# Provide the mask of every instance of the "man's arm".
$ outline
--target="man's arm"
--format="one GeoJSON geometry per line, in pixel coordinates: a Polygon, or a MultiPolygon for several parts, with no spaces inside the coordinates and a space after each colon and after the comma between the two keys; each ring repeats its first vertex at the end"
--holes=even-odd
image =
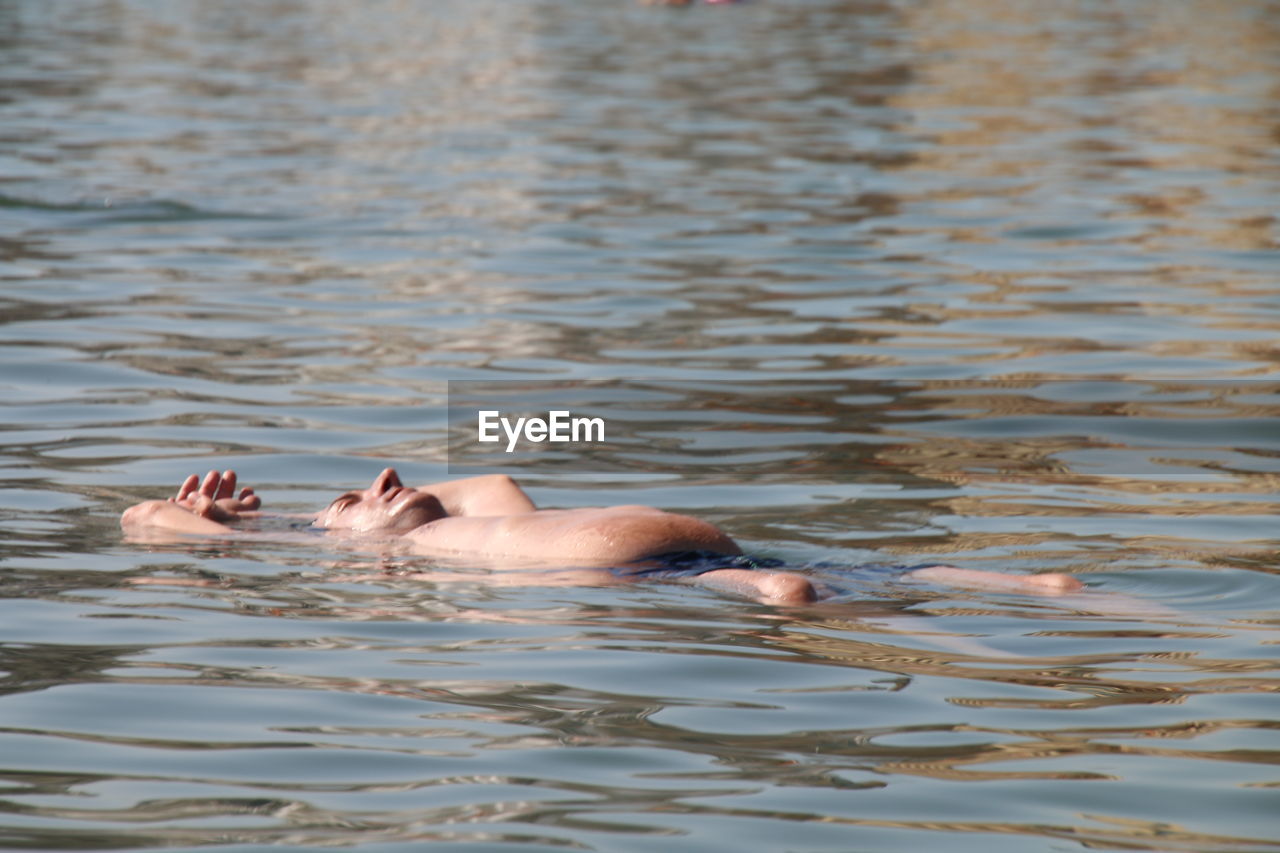
{"type": "Polygon", "coordinates": [[[536,508],[533,502],[518,484],[510,476],[495,474],[439,483],[417,487],[421,490],[435,495],[450,516],[460,517],[473,516],[497,516],[516,515],[534,512],[536,508]]]}
{"type": "Polygon", "coordinates": [[[134,532],[161,530],[172,532],[205,535],[216,535],[234,532],[224,522],[255,514],[262,502],[251,488],[243,488],[236,494],[236,473],[229,470],[224,472],[210,471],[203,480],[196,475],[189,476],[179,488],[175,497],[165,500],[146,501],[131,507],[122,514],[121,523],[125,529],[134,532]]]}
{"type": "Polygon", "coordinates": [[[122,514],[121,524],[124,529],[132,533],[161,530],[169,532],[208,535],[228,534],[233,532],[232,528],[211,518],[199,514],[195,511],[171,501],[159,500],[151,500],[130,507],[122,514]]]}

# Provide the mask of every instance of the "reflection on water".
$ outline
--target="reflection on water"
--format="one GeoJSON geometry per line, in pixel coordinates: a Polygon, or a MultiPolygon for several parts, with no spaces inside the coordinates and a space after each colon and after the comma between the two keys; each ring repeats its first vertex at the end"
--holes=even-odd
{"type": "Polygon", "coordinates": [[[934,849],[1274,850],[1276,558],[1278,253],[1280,17],[1271,1],[1106,4],[767,0],[746,4],[291,2],[0,4],[0,749],[0,846],[10,849],[446,843],[543,849],[934,849]],[[678,585],[567,589],[407,581],[413,560],[302,543],[141,546],[121,541],[115,516],[131,501],[163,494],[193,469],[234,466],[279,509],[311,509],[393,460],[408,479],[428,483],[452,466],[447,381],[504,380],[517,388],[587,388],[620,416],[621,441],[586,460],[534,454],[509,462],[547,506],[640,501],[695,513],[835,584],[852,563],[940,561],[1011,572],[1074,571],[1092,584],[1088,596],[1037,599],[900,582],[862,582],[834,603],[785,612],[678,585]],[[643,403],[624,406],[601,389],[641,388],[643,403]]]}

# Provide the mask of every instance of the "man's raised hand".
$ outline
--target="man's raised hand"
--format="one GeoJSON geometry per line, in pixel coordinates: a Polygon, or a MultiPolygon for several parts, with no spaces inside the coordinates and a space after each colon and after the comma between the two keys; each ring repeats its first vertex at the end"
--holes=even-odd
{"type": "Polygon", "coordinates": [[[250,487],[244,487],[236,494],[237,477],[233,469],[222,472],[211,470],[202,479],[197,475],[191,475],[184,480],[175,496],[169,500],[203,517],[222,522],[237,519],[244,513],[259,510],[262,501],[250,487]]]}

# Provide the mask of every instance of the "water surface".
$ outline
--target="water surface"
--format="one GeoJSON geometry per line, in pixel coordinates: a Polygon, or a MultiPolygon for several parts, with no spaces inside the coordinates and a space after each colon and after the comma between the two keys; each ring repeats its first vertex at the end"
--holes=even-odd
{"type": "Polygon", "coordinates": [[[1270,1],[1099,4],[781,0],[674,8],[616,2],[104,2],[0,3],[0,846],[11,849],[361,846],[380,849],[645,850],[1273,850],[1277,838],[1276,490],[1280,469],[1280,270],[1275,199],[1280,196],[1280,8],[1270,1]],[[652,503],[716,521],[752,550],[803,565],[941,561],[1014,573],[1074,571],[1092,585],[1086,599],[1041,599],[889,581],[863,584],[826,606],[783,610],[677,584],[560,589],[404,580],[416,559],[307,542],[146,545],[123,540],[116,519],[130,502],[168,494],[187,473],[233,466],[279,510],[311,510],[392,463],[413,483],[449,475],[449,381],[639,385],[662,403],[632,408],[628,444],[588,471],[534,455],[512,465],[540,504],[652,503]]]}

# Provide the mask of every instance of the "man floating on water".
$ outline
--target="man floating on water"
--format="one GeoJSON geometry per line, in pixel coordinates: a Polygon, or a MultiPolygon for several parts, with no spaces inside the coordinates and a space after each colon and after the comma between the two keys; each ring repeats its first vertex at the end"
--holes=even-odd
{"type": "MultiPolygon", "coordinates": [[[[484,578],[490,582],[541,585],[608,585],[646,579],[685,580],[770,604],[804,604],[822,597],[808,576],[749,558],[727,534],[705,521],[640,505],[555,510],[538,508],[517,483],[505,475],[489,475],[416,487],[405,486],[394,469],[384,469],[366,489],[345,492],[312,518],[312,527],[381,547],[391,542],[413,554],[464,563],[472,568],[495,570],[484,578]]],[[[230,525],[240,520],[262,516],[261,500],[251,487],[237,490],[237,474],[229,470],[187,477],[172,499],[146,501],[126,509],[120,521],[128,533],[149,537],[176,535],[225,538],[253,535],[230,525]]],[[[927,582],[1044,595],[1078,592],[1085,587],[1077,578],[1060,573],[1020,576],[940,565],[900,570],[903,576],[927,582]]],[[[463,574],[445,571],[409,575],[439,581],[467,579],[463,574]]]]}

